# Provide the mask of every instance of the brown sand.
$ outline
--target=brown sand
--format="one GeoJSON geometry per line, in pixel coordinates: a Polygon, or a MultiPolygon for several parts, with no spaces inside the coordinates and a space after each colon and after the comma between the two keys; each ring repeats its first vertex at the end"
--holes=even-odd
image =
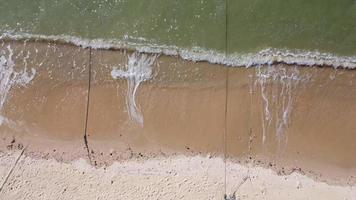
{"type": "MultiPolygon", "coordinates": [[[[251,189],[256,184],[273,193],[266,199],[275,199],[277,193],[283,193],[293,199],[304,199],[308,197],[322,198],[321,191],[335,191],[335,199],[347,198],[356,191],[344,185],[356,184],[356,146],[354,142],[356,138],[355,110],[356,104],[355,71],[313,67],[276,66],[248,68],[228,68],[203,62],[196,63],[183,60],[177,57],[160,56],[153,64],[153,78],[140,84],[134,100],[138,106],[136,112],[144,118],[142,124],[133,118],[129,110],[130,102],[127,78],[115,79],[110,75],[113,69],[125,71],[131,52],[102,50],[90,50],[63,44],[24,42],[2,42],[0,46],[5,52],[9,44],[14,53],[13,59],[20,70],[24,67],[37,69],[35,77],[27,86],[13,86],[0,113],[9,120],[0,126],[2,158],[1,163],[9,157],[6,152],[27,147],[23,159],[24,165],[16,171],[24,176],[12,174],[10,178],[22,187],[15,190],[4,189],[7,198],[24,198],[29,190],[47,178],[53,186],[71,184],[89,179],[100,189],[86,190],[82,187],[71,190],[68,195],[74,195],[79,189],[95,193],[102,189],[109,195],[115,195],[113,186],[106,189],[106,183],[96,179],[103,176],[103,169],[87,169],[89,174],[81,175],[75,168],[79,158],[86,159],[94,166],[109,166],[115,161],[117,166],[141,160],[135,167],[149,168],[149,162],[176,162],[175,166],[160,166],[157,173],[190,166],[192,159],[215,167],[201,169],[195,165],[189,169],[202,176],[196,179],[185,177],[190,184],[181,183],[181,177],[164,182],[164,176],[149,172],[147,176],[133,173],[126,180],[134,184],[126,186],[117,184],[116,189],[130,190],[129,199],[139,198],[146,190],[138,184],[154,184],[153,188],[147,190],[155,197],[155,191],[164,184],[173,184],[160,192],[173,193],[182,188],[179,194],[186,195],[183,199],[192,199],[188,191],[192,187],[192,192],[203,191],[196,199],[221,199],[225,191],[230,195],[243,179],[241,170],[249,169],[252,174],[264,174],[254,182],[250,180],[253,175],[247,175],[252,185],[243,192],[251,199],[251,195],[263,191],[251,189]],[[305,181],[309,188],[302,190],[295,186],[294,176],[305,181]],[[57,174],[52,181],[47,166],[53,166],[57,174]],[[316,180],[345,186],[332,186],[310,180],[302,173],[316,180]],[[35,181],[32,185],[22,185],[23,181],[35,181]],[[280,175],[258,166],[272,169],[280,175]],[[143,177],[154,180],[144,182],[143,177]],[[225,170],[224,156],[227,160],[225,170]],[[66,164],[57,161],[71,162],[66,164]]],[[[35,191],[43,191],[44,198],[52,192],[44,188],[35,191]]],[[[81,196],[76,199],[94,198],[94,196],[81,196]]],[[[257,195],[256,199],[262,199],[266,196],[257,195]]],[[[167,199],[179,196],[162,196],[167,199]]],[[[9,168],[5,163],[1,169],[9,168]]],[[[28,193],[28,198],[36,198],[28,193]]]]}

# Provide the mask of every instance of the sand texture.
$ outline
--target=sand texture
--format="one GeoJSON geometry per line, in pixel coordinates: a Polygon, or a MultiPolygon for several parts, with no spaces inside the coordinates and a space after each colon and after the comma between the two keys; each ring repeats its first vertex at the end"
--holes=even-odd
{"type": "Polygon", "coordinates": [[[4,183],[0,199],[54,199],[92,199],[223,199],[226,193],[228,199],[355,199],[356,169],[356,111],[356,71],[323,67],[308,67],[279,64],[269,66],[243,67],[234,68],[203,62],[191,62],[178,57],[140,53],[122,50],[85,49],[71,45],[50,42],[0,41],[0,152],[0,180],[4,183]]]}
{"type": "MultiPolygon", "coordinates": [[[[224,180],[224,161],[220,158],[199,157],[174,156],[163,158],[158,158],[147,160],[130,160],[122,162],[116,162],[108,167],[94,168],[82,159],[68,163],[61,163],[54,160],[34,159],[30,157],[22,157],[0,194],[0,199],[71,199],[75,200],[84,199],[149,199],[194,199],[198,200],[217,199],[223,199],[225,187],[224,180]]],[[[309,199],[342,200],[346,199],[351,200],[356,199],[356,188],[349,186],[333,186],[315,181],[305,176],[295,173],[281,177],[271,170],[259,167],[243,166],[239,164],[227,162],[229,176],[227,178],[232,184],[226,185],[228,199],[269,199],[273,200],[294,199],[309,199]]],[[[0,157],[10,159],[14,156],[2,152],[0,157]]]]}

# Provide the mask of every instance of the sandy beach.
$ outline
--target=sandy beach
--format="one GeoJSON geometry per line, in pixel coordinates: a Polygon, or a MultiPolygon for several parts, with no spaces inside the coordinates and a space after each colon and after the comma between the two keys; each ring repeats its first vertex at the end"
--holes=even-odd
{"type": "Polygon", "coordinates": [[[12,174],[5,184],[0,194],[1,199],[108,199],[195,199],[199,200],[214,199],[221,199],[227,189],[228,199],[321,199],[329,200],[340,199],[354,200],[356,196],[356,188],[351,186],[337,186],[315,181],[298,173],[293,173],[289,175],[277,175],[273,170],[253,166],[227,162],[227,185],[224,181],[224,162],[221,158],[194,156],[173,156],[148,159],[135,159],[114,163],[107,167],[95,168],[82,159],[67,163],[63,163],[50,159],[36,159],[25,156],[21,157],[17,165],[13,166],[14,162],[7,162],[18,157],[19,152],[2,152],[0,156],[1,164],[1,174],[6,174],[10,168],[14,167],[12,174]],[[9,165],[4,165],[5,161],[9,165]]]}
{"type": "Polygon", "coordinates": [[[323,67],[309,67],[280,64],[247,68],[235,68],[204,62],[187,61],[175,56],[140,54],[122,50],[107,50],[85,49],[71,45],[41,42],[24,42],[2,41],[0,47],[7,62],[13,61],[15,71],[35,75],[26,85],[14,83],[1,98],[6,98],[0,112],[3,121],[0,127],[0,177],[3,184],[0,194],[0,199],[103,199],[223,199],[226,193],[226,199],[356,199],[356,151],[355,138],[356,98],[356,71],[323,67]],[[132,76],[130,65],[146,66],[138,72],[140,76],[132,76]]]}

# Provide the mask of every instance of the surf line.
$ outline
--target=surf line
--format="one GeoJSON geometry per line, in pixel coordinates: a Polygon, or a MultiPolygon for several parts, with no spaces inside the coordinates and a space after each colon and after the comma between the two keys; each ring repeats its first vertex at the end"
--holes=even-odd
{"type": "Polygon", "coordinates": [[[35,68],[31,68],[31,73],[28,72],[27,67],[27,59],[29,58],[30,54],[28,51],[26,58],[25,56],[23,61],[25,65],[23,70],[19,71],[15,71],[15,63],[13,59],[14,52],[13,51],[10,45],[7,46],[8,57],[6,59],[6,51],[4,50],[0,52],[0,126],[4,123],[6,123],[10,121],[5,117],[1,115],[4,106],[10,91],[12,87],[16,85],[24,87],[28,84],[34,79],[36,72],[35,68]]]}
{"type": "Polygon", "coordinates": [[[143,127],[143,115],[137,105],[136,101],[136,97],[137,91],[141,83],[145,81],[150,80],[153,76],[153,71],[152,67],[154,63],[158,56],[157,54],[151,55],[141,53],[137,52],[133,52],[128,58],[128,63],[125,68],[127,69],[125,70],[114,68],[111,72],[111,76],[115,79],[126,79],[128,84],[127,92],[126,101],[128,112],[130,118],[138,123],[143,127]]]}

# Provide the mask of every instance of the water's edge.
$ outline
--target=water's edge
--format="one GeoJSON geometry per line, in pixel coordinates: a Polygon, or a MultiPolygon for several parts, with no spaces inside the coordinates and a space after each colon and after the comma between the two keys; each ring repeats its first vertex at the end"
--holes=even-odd
{"type": "Polygon", "coordinates": [[[315,66],[351,69],[356,69],[356,56],[340,56],[330,53],[323,53],[316,51],[295,50],[267,48],[255,53],[238,54],[236,53],[228,54],[214,50],[197,47],[190,49],[186,49],[175,46],[171,46],[143,43],[137,43],[128,41],[120,40],[89,39],[64,35],[49,35],[21,34],[11,34],[7,33],[0,36],[0,41],[9,41],[13,40],[18,41],[54,42],[75,45],[83,48],[104,49],[109,49],[114,50],[123,49],[145,53],[149,53],[162,54],[170,56],[178,56],[185,60],[187,60],[196,62],[205,61],[215,64],[220,64],[232,67],[250,67],[262,65],[282,64],[304,66],[315,66]]]}

